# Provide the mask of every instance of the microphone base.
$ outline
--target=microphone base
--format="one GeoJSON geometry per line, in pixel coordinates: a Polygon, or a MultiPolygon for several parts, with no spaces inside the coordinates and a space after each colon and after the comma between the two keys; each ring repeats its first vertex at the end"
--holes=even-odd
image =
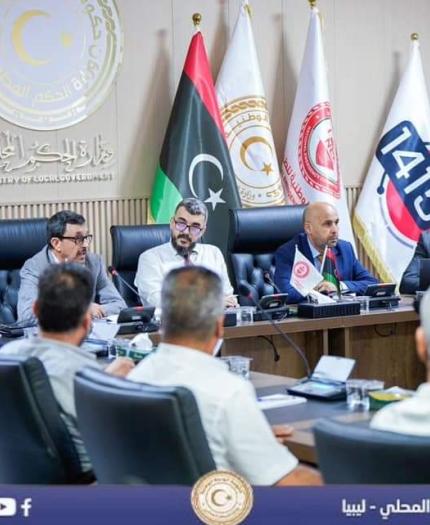
{"type": "Polygon", "coordinates": [[[130,322],[128,323],[124,323],[120,324],[120,328],[116,335],[125,335],[141,333],[147,333],[154,332],[158,331],[159,327],[159,323],[149,322],[145,323],[139,322],[130,322]]]}
{"type": "Polygon", "coordinates": [[[269,317],[272,321],[279,320],[296,315],[293,309],[288,307],[284,306],[283,307],[270,309],[265,309],[264,312],[260,310],[256,310],[254,313],[254,321],[267,321],[269,317]]]}
{"type": "Polygon", "coordinates": [[[334,317],[356,315],[360,315],[360,302],[356,301],[347,301],[343,302],[339,302],[326,304],[298,303],[297,316],[299,317],[316,319],[317,318],[334,317]]]}

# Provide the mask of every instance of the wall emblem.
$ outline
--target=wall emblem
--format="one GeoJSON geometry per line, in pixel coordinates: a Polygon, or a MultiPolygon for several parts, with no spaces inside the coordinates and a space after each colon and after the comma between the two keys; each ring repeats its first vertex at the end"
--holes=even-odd
{"type": "Polygon", "coordinates": [[[122,36],[117,8],[113,0],[0,0],[0,117],[22,127],[38,130],[50,130],[68,127],[83,120],[103,103],[114,81],[122,56],[122,36]]]}

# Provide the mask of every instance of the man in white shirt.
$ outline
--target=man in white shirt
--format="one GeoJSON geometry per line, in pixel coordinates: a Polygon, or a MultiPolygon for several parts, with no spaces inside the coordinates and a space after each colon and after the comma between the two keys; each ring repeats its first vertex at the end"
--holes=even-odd
{"type": "Polygon", "coordinates": [[[393,403],[388,405],[376,413],[371,422],[370,426],[376,429],[418,436],[430,436],[430,292],[427,291],[421,301],[420,310],[421,325],[417,328],[415,336],[417,353],[421,361],[426,364],[427,370],[427,382],[419,386],[414,396],[403,401],[393,403]]]}
{"type": "Polygon", "coordinates": [[[138,267],[134,283],[138,290],[141,300],[159,308],[162,283],[165,276],[171,269],[186,265],[198,265],[206,267],[217,273],[221,277],[223,284],[225,307],[237,306],[237,300],[233,293],[233,289],[230,283],[224,258],[222,252],[215,246],[208,244],[202,244],[198,242],[206,231],[208,212],[204,203],[194,198],[188,198],[183,200],[177,205],[175,213],[170,222],[171,240],[167,243],[157,246],[142,253],[139,258],[138,267]]]}
{"type": "Polygon", "coordinates": [[[218,349],[223,333],[223,285],[218,275],[206,268],[195,266],[188,266],[172,270],[164,280],[161,299],[162,317],[162,341],[156,352],[141,361],[137,367],[128,374],[127,379],[163,386],[183,386],[189,388],[195,396],[211,452],[218,469],[232,470],[244,476],[253,485],[291,485],[320,484],[321,479],[318,473],[312,469],[298,465],[298,461],[280,441],[289,433],[285,427],[271,428],[258,406],[254,389],[250,382],[231,373],[224,362],[212,356],[218,349]]]}

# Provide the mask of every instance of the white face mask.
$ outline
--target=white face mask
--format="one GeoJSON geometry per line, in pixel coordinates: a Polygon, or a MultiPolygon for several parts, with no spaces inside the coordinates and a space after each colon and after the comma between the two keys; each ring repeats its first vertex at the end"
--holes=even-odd
{"type": "Polygon", "coordinates": [[[221,339],[218,339],[212,351],[212,355],[215,356],[217,355],[221,348],[224,342],[224,339],[220,338],[221,339]]]}

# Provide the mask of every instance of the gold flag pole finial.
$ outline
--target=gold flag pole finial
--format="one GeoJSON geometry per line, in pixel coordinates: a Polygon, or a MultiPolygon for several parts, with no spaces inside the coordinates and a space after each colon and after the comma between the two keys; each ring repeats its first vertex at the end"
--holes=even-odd
{"type": "Polygon", "coordinates": [[[192,16],[193,23],[196,28],[200,25],[202,19],[202,15],[199,13],[194,13],[192,16]]]}
{"type": "Polygon", "coordinates": [[[412,41],[416,41],[419,40],[419,34],[417,33],[412,33],[410,38],[411,38],[412,41]]]}
{"type": "Polygon", "coordinates": [[[310,5],[311,9],[316,7],[316,2],[317,4],[316,0],[308,0],[310,5]]]}
{"type": "Polygon", "coordinates": [[[252,17],[252,9],[248,2],[246,2],[243,6],[249,17],[252,17]]]}

